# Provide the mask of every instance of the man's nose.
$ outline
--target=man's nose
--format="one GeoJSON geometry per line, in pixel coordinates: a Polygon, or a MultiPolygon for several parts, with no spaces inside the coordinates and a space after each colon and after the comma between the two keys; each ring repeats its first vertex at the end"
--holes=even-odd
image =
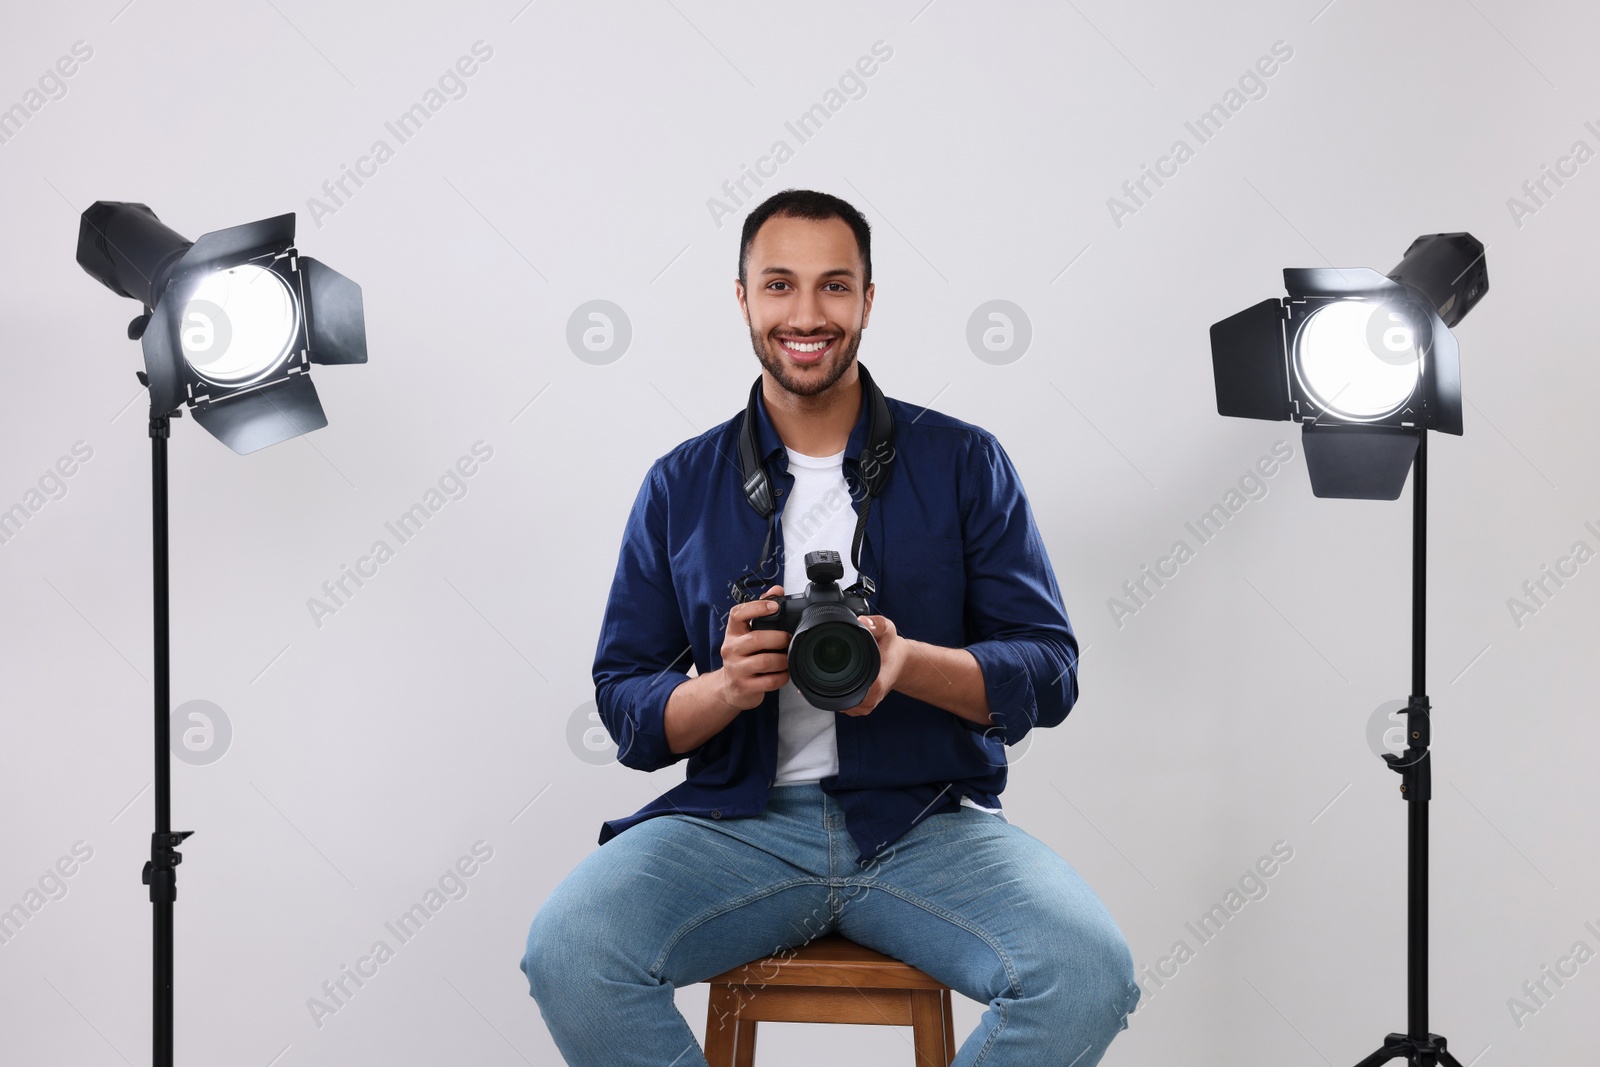
{"type": "Polygon", "coordinates": [[[803,292],[791,303],[790,312],[785,324],[797,331],[808,332],[820,329],[826,326],[827,320],[822,311],[820,301],[814,292],[803,292]]]}

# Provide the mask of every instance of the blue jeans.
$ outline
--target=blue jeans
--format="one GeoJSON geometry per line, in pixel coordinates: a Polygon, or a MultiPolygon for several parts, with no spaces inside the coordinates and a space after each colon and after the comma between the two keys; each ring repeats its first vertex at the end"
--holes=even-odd
{"type": "Polygon", "coordinates": [[[1139,998],[1131,956],[1119,928],[1086,883],[1064,860],[1036,838],[992,814],[970,808],[929,816],[865,868],[845,828],[843,807],[814,782],[773,788],[767,808],[757,817],[717,820],[675,813],[641,821],[591,853],[552,891],[531,924],[521,968],[560,1053],[571,1067],[705,1067],[706,1059],[673,999],[674,990],[832,932],[913,965],[988,1008],[955,1057],[957,1067],[1088,1067],[1097,1063],[1139,998]]]}

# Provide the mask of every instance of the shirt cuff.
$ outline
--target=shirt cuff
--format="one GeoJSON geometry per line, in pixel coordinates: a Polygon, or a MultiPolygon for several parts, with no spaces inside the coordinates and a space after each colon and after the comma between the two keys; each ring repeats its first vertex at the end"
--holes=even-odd
{"type": "Polygon", "coordinates": [[[688,757],[691,752],[673,753],[665,737],[664,720],[666,706],[672,692],[689,679],[685,673],[673,671],[664,671],[647,677],[631,679],[616,688],[612,696],[617,705],[613,716],[619,727],[616,738],[618,746],[618,761],[628,767],[649,772],[668,766],[688,757]]]}
{"type": "Polygon", "coordinates": [[[992,722],[985,726],[965,720],[988,736],[999,737],[1007,747],[1017,744],[1037,722],[1038,710],[1036,693],[1025,661],[1006,641],[981,641],[966,647],[978,662],[983,677],[986,697],[992,722]]]}

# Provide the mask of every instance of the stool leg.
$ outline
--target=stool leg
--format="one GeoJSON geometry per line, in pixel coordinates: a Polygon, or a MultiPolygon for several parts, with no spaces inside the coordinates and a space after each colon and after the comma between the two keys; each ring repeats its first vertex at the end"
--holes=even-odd
{"type": "Polygon", "coordinates": [[[956,1050],[952,1010],[951,991],[946,989],[939,992],[942,1002],[943,1016],[944,1048],[945,1058],[941,1067],[947,1067],[955,1058],[956,1050]]]}
{"type": "Polygon", "coordinates": [[[737,1067],[735,1042],[740,1023],[738,1016],[740,1001],[730,986],[714,984],[710,987],[704,1051],[709,1067],[737,1067]]]}
{"type": "Polygon", "coordinates": [[[754,1067],[757,1027],[757,1020],[740,1019],[738,1023],[738,1027],[735,1038],[735,1052],[734,1067],[754,1067]]]}
{"type": "Polygon", "coordinates": [[[948,1067],[949,1059],[945,1058],[946,1046],[944,1014],[939,991],[930,989],[910,990],[914,1048],[917,1067],[948,1067]]]}

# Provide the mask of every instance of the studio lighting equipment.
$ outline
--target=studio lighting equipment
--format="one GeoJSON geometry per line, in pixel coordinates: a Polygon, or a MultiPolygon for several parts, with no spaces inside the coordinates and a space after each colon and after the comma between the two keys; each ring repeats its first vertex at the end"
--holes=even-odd
{"type": "Polygon", "coordinates": [[[81,217],[76,260],[86,272],[119,295],[139,301],[144,311],[129,324],[128,337],[142,342],[145,370],[136,374],[148,391],[152,462],[154,670],[155,828],[142,878],[153,906],[153,1067],[173,1065],[173,910],[180,845],[192,832],[171,830],[170,766],[171,762],[167,446],[171,421],[189,408],[198,424],[239,454],[249,453],[325,426],[327,421],[309,374],[310,364],[365,363],[367,356],[362,295],[358,285],[315,260],[300,257],[294,247],[295,217],[287,214],[206,234],[192,243],[163,224],[147,206],[134,203],[96,202],[81,217]]]}
{"type": "Polygon", "coordinates": [[[325,426],[327,421],[309,374],[310,364],[364,363],[367,359],[361,291],[355,283],[315,260],[297,255],[294,245],[295,215],[287,214],[210,233],[191,243],[163,224],[142,204],[97,202],[82,215],[76,260],[83,269],[117,294],[139,300],[146,309],[129,327],[129,336],[142,342],[152,417],[171,415],[187,404],[199,424],[238,453],[248,453],[325,426]]]}
{"type": "Polygon", "coordinates": [[[1303,268],[1283,270],[1287,297],[1268,300],[1213,325],[1210,332],[1218,413],[1222,415],[1299,422],[1313,494],[1318,497],[1397,500],[1413,465],[1412,685],[1406,710],[1408,745],[1403,754],[1386,753],[1383,758],[1402,778],[1400,793],[1408,807],[1407,1032],[1388,1034],[1382,1046],[1356,1066],[1375,1067],[1398,1058],[1415,1067],[1461,1067],[1442,1036],[1430,1032],[1428,1022],[1428,806],[1431,795],[1431,710],[1425,682],[1427,432],[1463,433],[1458,347],[1450,331],[1489,289],[1482,244],[1466,232],[1420,236],[1388,276],[1368,269],[1303,268]]]}
{"type": "Polygon", "coordinates": [[[1387,277],[1367,268],[1289,268],[1283,272],[1288,297],[1266,300],[1210,327],[1218,412],[1222,415],[1299,422],[1314,496],[1397,500],[1425,429],[1461,435],[1462,416],[1458,345],[1450,331],[1484,295],[1488,287],[1482,244],[1467,233],[1420,236],[1387,277]]]}

